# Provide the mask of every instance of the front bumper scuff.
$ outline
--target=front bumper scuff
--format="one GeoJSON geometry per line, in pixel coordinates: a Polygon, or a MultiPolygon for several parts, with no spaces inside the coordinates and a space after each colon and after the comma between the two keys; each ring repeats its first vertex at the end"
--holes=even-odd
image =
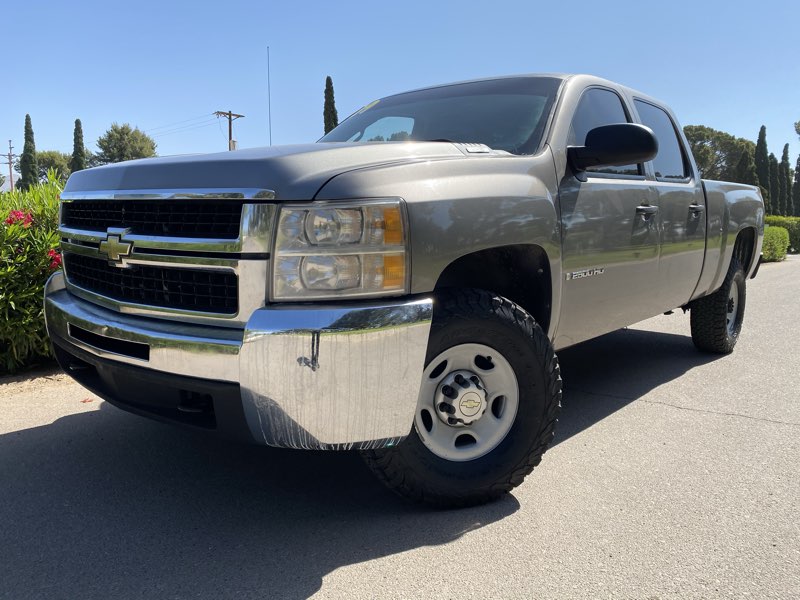
{"type": "Polygon", "coordinates": [[[102,395],[123,408],[163,419],[166,412],[150,411],[142,405],[129,406],[115,382],[124,378],[107,373],[129,372],[146,381],[151,372],[154,388],[166,374],[176,395],[185,393],[180,384],[184,377],[187,389],[196,394],[198,382],[207,381],[210,390],[222,382],[239,386],[238,398],[225,391],[224,400],[214,399],[215,410],[231,414],[230,407],[219,407],[218,402],[240,402],[244,428],[256,442],[284,448],[323,449],[377,448],[398,444],[411,430],[422,375],[432,315],[431,298],[338,305],[269,306],[256,310],[242,330],[124,315],[72,296],[65,288],[63,274],[57,273],[48,282],[45,294],[45,314],[49,334],[60,351],[59,360],[65,365],[64,352],[93,365],[105,374],[102,395]],[[114,343],[101,348],[75,338],[69,333],[72,326],[106,338],[146,344],[150,348],[148,361],[116,353],[114,343]]]}

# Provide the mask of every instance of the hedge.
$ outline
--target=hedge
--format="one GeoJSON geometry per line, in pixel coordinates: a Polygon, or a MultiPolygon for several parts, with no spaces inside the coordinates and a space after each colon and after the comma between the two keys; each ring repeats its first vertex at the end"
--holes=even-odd
{"type": "Polygon", "coordinates": [[[765,230],[762,249],[763,257],[763,262],[774,262],[781,261],[785,259],[790,241],[789,237],[789,233],[786,228],[775,226],[768,226],[765,230]]]}
{"type": "Polygon", "coordinates": [[[33,186],[27,190],[0,194],[0,375],[12,373],[52,355],[45,328],[43,310],[43,290],[48,277],[61,266],[61,257],[58,251],[59,239],[57,228],[59,195],[62,188],[55,172],[50,172],[46,182],[33,186]]]}
{"type": "Polygon", "coordinates": [[[771,215],[765,217],[765,223],[770,226],[776,226],[784,228],[788,231],[790,242],[790,251],[794,253],[800,252],[800,217],[788,217],[771,215]]]}

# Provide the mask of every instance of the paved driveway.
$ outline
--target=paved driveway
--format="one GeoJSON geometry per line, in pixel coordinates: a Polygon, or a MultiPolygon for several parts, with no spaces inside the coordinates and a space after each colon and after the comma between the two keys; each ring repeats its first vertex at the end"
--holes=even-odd
{"type": "Polygon", "coordinates": [[[21,381],[0,380],[0,598],[332,598],[676,598],[800,598],[800,296],[800,256],[783,263],[765,266],[750,285],[745,328],[735,354],[720,358],[694,352],[686,314],[659,317],[560,353],[565,382],[564,409],[556,442],[541,465],[513,495],[490,506],[458,511],[429,511],[403,503],[378,485],[355,455],[296,452],[236,445],[138,418],[110,407],[59,374],[21,381]]]}

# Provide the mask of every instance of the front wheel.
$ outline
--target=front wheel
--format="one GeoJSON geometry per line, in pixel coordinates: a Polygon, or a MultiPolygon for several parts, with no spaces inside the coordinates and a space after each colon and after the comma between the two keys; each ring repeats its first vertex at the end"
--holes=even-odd
{"type": "Polygon", "coordinates": [[[558,360],[546,335],[526,311],[505,299],[477,289],[445,293],[437,300],[413,429],[408,437],[397,447],[363,452],[366,462],[386,485],[404,497],[442,507],[468,506],[494,500],[519,485],[539,462],[553,436],[561,399],[561,381],[558,360]]]}

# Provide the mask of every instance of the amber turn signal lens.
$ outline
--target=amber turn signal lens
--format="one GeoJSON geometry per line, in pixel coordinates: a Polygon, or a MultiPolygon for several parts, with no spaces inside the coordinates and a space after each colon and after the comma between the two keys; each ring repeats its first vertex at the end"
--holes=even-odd
{"type": "Polygon", "coordinates": [[[405,281],[405,256],[401,254],[393,254],[389,255],[385,255],[383,268],[384,272],[383,277],[383,287],[388,289],[397,288],[403,288],[405,281]]]}
{"type": "Polygon", "coordinates": [[[403,239],[402,220],[399,206],[393,206],[384,208],[384,243],[387,245],[398,245],[403,243],[403,239]]]}

